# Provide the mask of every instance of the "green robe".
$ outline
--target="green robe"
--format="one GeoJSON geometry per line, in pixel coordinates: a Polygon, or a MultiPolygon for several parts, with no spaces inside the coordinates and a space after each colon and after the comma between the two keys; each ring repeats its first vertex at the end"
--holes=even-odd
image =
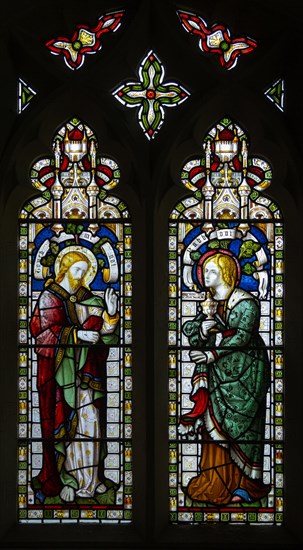
{"type": "MultiPolygon", "coordinates": [[[[75,353],[76,353],[72,331],[70,331],[68,337],[67,343],[63,357],[56,371],[56,380],[59,386],[63,388],[65,399],[69,406],[74,409],[76,404],[76,377],[78,372],[80,372],[86,363],[89,347],[89,345],[81,346],[78,361],[75,360],[75,353]]],[[[86,306],[93,306],[101,308],[103,310],[105,309],[104,300],[100,297],[94,295],[89,298],[80,302],[81,305],[86,306]]],[[[110,334],[100,335],[100,341],[106,345],[116,345],[118,340],[116,331],[110,334]]],[[[93,400],[95,401],[99,398],[104,396],[104,392],[95,390],[93,400]]]]}
{"type": "Polygon", "coordinates": [[[265,404],[267,391],[270,383],[270,371],[268,357],[264,342],[259,334],[259,319],[260,315],[258,302],[252,295],[240,289],[235,289],[228,300],[224,322],[224,326],[218,321],[216,325],[217,331],[221,332],[223,337],[218,348],[215,344],[216,334],[209,332],[207,340],[202,340],[199,335],[199,328],[205,317],[201,312],[194,320],[185,323],[183,327],[184,334],[188,337],[190,345],[195,348],[213,351],[216,360],[208,365],[202,364],[196,366],[194,374],[206,373],[209,396],[209,405],[203,417],[205,427],[211,439],[217,441],[222,445],[226,442],[233,443],[230,447],[230,454],[234,461],[251,478],[261,478],[262,472],[264,430],[265,426],[265,404]]]}

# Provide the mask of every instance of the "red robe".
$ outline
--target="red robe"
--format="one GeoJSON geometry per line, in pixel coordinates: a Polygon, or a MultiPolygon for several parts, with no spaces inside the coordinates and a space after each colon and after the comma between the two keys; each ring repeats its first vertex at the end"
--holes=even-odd
{"type": "MultiPolygon", "coordinates": [[[[53,496],[59,494],[63,486],[60,476],[60,472],[65,458],[56,452],[55,443],[59,441],[72,439],[76,429],[77,423],[76,411],[65,401],[63,388],[58,385],[55,378],[56,371],[59,367],[65,352],[71,333],[78,329],[100,330],[103,322],[102,317],[90,316],[81,327],[77,316],[75,303],[84,301],[94,296],[90,291],[82,287],[72,296],[58,284],[52,283],[41,294],[34,311],[30,324],[31,335],[35,338],[38,364],[37,385],[39,396],[40,417],[43,445],[43,465],[38,477],[38,483],[44,496],[53,496]]],[[[89,346],[86,362],[84,366],[78,373],[81,379],[81,384],[90,387],[99,392],[105,393],[106,362],[108,354],[108,346],[102,345],[89,346]]],[[[94,403],[100,410],[102,399],[98,399],[94,403]]]]}

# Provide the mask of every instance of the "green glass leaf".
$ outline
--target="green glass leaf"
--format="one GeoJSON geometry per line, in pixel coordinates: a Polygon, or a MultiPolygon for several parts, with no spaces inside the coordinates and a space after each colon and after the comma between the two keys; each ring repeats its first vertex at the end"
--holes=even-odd
{"type": "Polygon", "coordinates": [[[259,249],[260,251],[261,246],[260,244],[254,241],[250,240],[243,242],[240,248],[239,257],[239,259],[246,258],[251,258],[259,249]]]}
{"type": "Polygon", "coordinates": [[[50,249],[53,255],[57,255],[59,251],[59,245],[57,243],[53,242],[51,242],[50,245],[50,249]]]}
{"type": "Polygon", "coordinates": [[[41,265],[45,267],[49,267],[53,265],[55,261],[55,256],[52,254],[50,254],[44,257],[40,260],[41,265]]]}
{"type": "Polygon", "coordinates": [[[227,224],[223,222],[219,222],[217,226],[219,229],[227,229],[229,228],[228,224],[227,224]]]}
{"type": "Polygon", "coordinates": [[[222,250],[227,250],[229,246],[230,242],[230,240],[228,240],[224,239],[226,240],[222,240],[221,239],[219,248],[224,249],[222,250]]]}
{"type": "Polygon", "coordinates": [[[96,242],[92,248],[92,252],[96,255],[100,253],[101,252],[101,248],[103,244],[107,243],[107,242],[112,244],[112,241],[107,237],[102,237],[97,243],[96,242]]]}
{"type": "Polygon", "coordinates": [[[215,239],[213,240],[208,243],[208,247],[211,249],[215,249],[220,247],[219,240],[215,239]]]}
{"type": "Polygon", "coordinates": [[[190,258],[194,261],[198,261],[200,259],[201,255],[202,254],[198,251],[194,251],[190,253],[190,258]]]}
{"type": "Polygon", "coordinates": [[[67,233],[72,234],[76,234],[77,227],[76,224],[72,223],[67,223],[66,230],[67,233]]]}
{"type": "Polygon", "coordinates": [[[81,234],[84,229],[84,225],[80,224],[77,226],[76,232],[78,235],[81,234]]]}
{"type": "Polygon", "coordinates": [[[246,263],[242,268],[242,272],[247,275],[252,275],[256,270],[255,266],[254,265],[250,263],[246,263]]]}

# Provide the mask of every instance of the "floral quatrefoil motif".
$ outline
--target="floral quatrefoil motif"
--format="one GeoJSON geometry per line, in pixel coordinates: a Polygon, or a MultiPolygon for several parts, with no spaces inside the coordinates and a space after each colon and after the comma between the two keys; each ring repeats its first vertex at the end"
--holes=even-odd
{"type": "Polygon", "coordinates": [[[139,107],[138,114],[139,123],[148,139],[154,138],[164,121],[165,114],[164,107],[175,107],[187,99],[190,95],[188,91],[179,84],[172,82],[164,83],[165,70],[161,62],[152,49],[142,61],[139,70],[139,82],[127,82],[118,87],[113,93],[114,97],[127,107],[139,107]]]}

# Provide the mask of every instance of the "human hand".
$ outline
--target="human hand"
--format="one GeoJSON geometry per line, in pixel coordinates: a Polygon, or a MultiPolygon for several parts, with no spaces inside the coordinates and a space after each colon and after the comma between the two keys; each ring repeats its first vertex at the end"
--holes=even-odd
{"type": "Polygon", "coordinates": [[[208,363],[207,362],[207,355],[202,351],[196,350],[192,350],[194,351],[190,351],[189,353],[191,360],[198,364],[208,363]]]}
{"type": "Polygon", "coordinates": [[[86,342],[94,344],[98,342],[100,336],[98,332],[97,331],[87,330],[78,330],[77,333],[78,338],[86,342]]]}
{"type": "Polygon", "coordinates": [[[108,314],[108,315],[113,316],[115,315],[117,311],[118,301],[118,297],[113,288],[107,288],[105,294],[105,298],[106,310],[108,314]]]}
{"type": "Polygon", "coordinates": [[[216,321],[214,319],[210,319],[202,322],[200,328],[200,334],[203,339],[207,338],[208,337],[208,333],[211,328],[216,325],[216,321]]]}

